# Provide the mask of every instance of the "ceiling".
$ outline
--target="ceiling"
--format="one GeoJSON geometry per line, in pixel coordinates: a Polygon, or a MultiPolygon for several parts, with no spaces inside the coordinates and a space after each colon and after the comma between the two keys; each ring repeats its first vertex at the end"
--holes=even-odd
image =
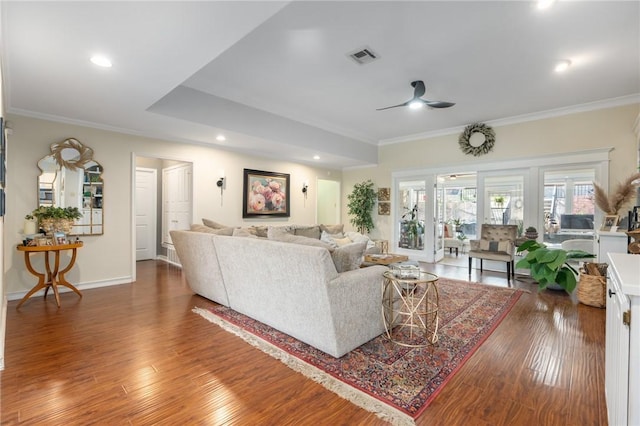
{"type": "Polygon", "coordinates": [[[334,168],[377,164],[377,146],[383,144],[457,132],[472,122],[497,123],[553,115],[578,110],[640,102],[640,1],[557,1],[548,9],[539,11],[533,1],[484,2],[298,1],[98,2],[2,1],[2,46],[8,112],[188,143],[209,144],[237,151],[334,168]],[[455,102],[453,108],[412,110],[408,108],[376,109],[408,101],[413,95],[412,80],[424,80],[427,99],[455,102]],[[363,65],[354,62],[347,54],[365,47],[376,53],[377,60],[363,65]],[[109,56],[114,66],[100,69],[88,61],[95,52],[109,56]],[[554,65],[561,59],[571,59],[572,65],[566,73],[554,73],[554,65]],[[218,134],[226,135],[226,141],[216,141],[218,134]]]}

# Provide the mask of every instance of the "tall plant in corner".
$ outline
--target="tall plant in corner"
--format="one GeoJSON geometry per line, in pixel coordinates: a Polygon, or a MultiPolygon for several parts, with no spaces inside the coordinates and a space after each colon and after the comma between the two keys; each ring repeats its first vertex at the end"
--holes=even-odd
{"type": "Polygon", "coordinates": [[[347,196],[348,200],[348,214],[354,217],[350,218],[350,223],[362,234],[368,233],[374,226],[372,215],[372,211],[375,205],[376,199],[376,193],[373,188],[374,184],[370,179],[364,182],[355,184],[352,192],[347,196]]]}

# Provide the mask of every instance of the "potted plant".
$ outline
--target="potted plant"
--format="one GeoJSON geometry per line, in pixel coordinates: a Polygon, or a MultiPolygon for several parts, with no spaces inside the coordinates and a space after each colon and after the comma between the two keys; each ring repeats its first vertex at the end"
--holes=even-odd
{"type": "Polygon", "coordinates": [[[38,220],[39,226],[49,235],[55,232],[60,231],[66,234],[70,233],[74,222],[82,217],[82,215],[77,207],[40,206],[29,215],[38,220]]]}
{"type": "Polygon", "coordinates": [[[538,233],[536,228],[532,226],[530,226],[526,228],[525,233],[525,237],[529,239],[530,240],[536,240],[538,237],[538,233]]]}
{"type": "Polygon", "coordinates": [[[503,196],[495,196],[494,198],[494,202],[498,207],[502,207],[504,203],[505,199],[503,196]]]}
{"type": "Polygon", "coordinates": [[[352,192],[347,196],[348,200],[348,214],[354,216],[350,219],[350,223],[362,234],[368,233],[374,226],[372,215],[372,211],[376,201],[376,193],[373,188],[374,184],[370,179],[364,182],[355,184],[352,192]]]}
{"type": "Polygon", "coordinates": [[[537,242],[536,240],[529,240],[517,247],[518,253],[524,252],[528,252],[526,256],[519,260],[515,266],[516,268],[529,269],[532,277],[539,285],[539,291],[555,284],[569,294],[573,292],[577,284],[578,271],[565,261],[569,259],[593,258],[594,255],[581,250],[574,250],[554,249],[548,248],[545,244],[537,242]]]}

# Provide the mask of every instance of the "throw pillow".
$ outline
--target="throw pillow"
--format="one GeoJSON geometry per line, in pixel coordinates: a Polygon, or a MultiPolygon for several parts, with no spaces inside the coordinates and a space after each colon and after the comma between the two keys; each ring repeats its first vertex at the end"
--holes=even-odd
{"type": "Polygon", "coordinates": [[[508,252],[511,242],[507,240],[503,241],[480,240],[480,249],[482,250],[494,252],[508,252]]]}
{"type": "Polygon", "coordinates": [[[320,240],[306,237],[293,235],[284,230],[282,227],[269,227],[268,232],[268,238],[272,240],[305,245],[325,248],[331,252],[335,249],[328,244],[320,240]]]}
{"type": "Polygon", "coordinates": [[[237,237],[258,238],[258,236],[252,233],[249,229],[245,228],[234,228],[232,236],[237,237]]]}
{"type": "Polygon", "coordinates": [[[332,234],[344,233],[344,224],[328,225],[321,224],[320,226],[320,230],[322,231],[326,231],[327,233],[332,234]]]}
{"type": "Polygon", "coordinates": [[[353,242],[347,237],[343,237],[345,238],[334,238],[334,240],[337,244],[339,248],[348,244],[352,244],[353,242]]]}
{"type": "Polygon", "coordinates": [[[346,232],[345,235],[346,236],[353,242],[365,242],[367,243],[366,250],[369,250],[375,247],[375,242],[368,237],[368,236],[361,234],[358,232],[349,231],[351,232],[346,232]]]}
{"type": "Polygon", "coordinates": [[[228,228],[228,226],[224,225],[221,224],[209,219],[203,218],[202,221],[204,225],[210,228],[217,229],[228,228]]]}
{"type": "Polygon", "coordinates": [[[268,227],[266,226],[252,226],[249,228],[249,232],[261,238],[267,238],[268,227]]]}
{"type": "Polygon", "coordinates": [[[214,229],[210,227],[204,225],[196,224],[192,224],[190,228],[191,231],[207,233],[219,235],[231,236],[235,230],[232,228],[224,228],[214,229]]]}
{"type": "Polygon", "coordinates": [[[353,243],[345,245],[334,250],[331,254],[336,269],[339,273],[357,269],[359,268],[363,261],[364,254],[366,247],[366,243],[362,242],[363,243],[353,243]]]}
{"type": "Polygon", "coordinates": [[[301,226],[295,228],[294,233],[296,235],[304,236],[309,238],[320,239],[320,227],[318,226],[301,226]]]}
{"type": "Polygon", "coordinates": [[[335,234],[331,234],[326,231],[322,231],[321,235],[320,236],[320,240],[328,244],[333,248],[337,248],[339,245],[336,239],[341,239],[345,238],[344,234],[340,233],[335,234]]]}

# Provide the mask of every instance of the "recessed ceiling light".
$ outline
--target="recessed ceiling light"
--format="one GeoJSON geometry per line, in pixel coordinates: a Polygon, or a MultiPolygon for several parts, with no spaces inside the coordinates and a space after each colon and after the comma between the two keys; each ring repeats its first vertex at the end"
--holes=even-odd
{"type": "Polygon", "coordinates": [[[225,141],[226,139],[227,138],[223,135],[221,134],[217,136],[216,135],[216,140],[219,141],[225,141]]]}
{"type": "Polygon", "coordinates": [[[100,55],[95,55],[90,58],[90,59],[92,63],[98,66],[107,68],[112,67],[112,63],[111,62],[107,57],[100,55]]]}
{"type": "Polygon", "coordinates": [[[313,158],[315,160],[319,160],[320,158],[320,156],[318,155],[314,155],[313,158]]]}
{"type": "Polygon", "coordinates": [[[550,8],[555,2],[555,0],[538,0],[537,3],[537,8],[540,10],[542,10],[550,8]]]}
{"type": "Polygon", "coordinates": [[[569,60],[561,60],[556,64],[555,69],[554,67],[555,72],[561,73],[566,71],[571,65],[571,61],[569,60]]]}

